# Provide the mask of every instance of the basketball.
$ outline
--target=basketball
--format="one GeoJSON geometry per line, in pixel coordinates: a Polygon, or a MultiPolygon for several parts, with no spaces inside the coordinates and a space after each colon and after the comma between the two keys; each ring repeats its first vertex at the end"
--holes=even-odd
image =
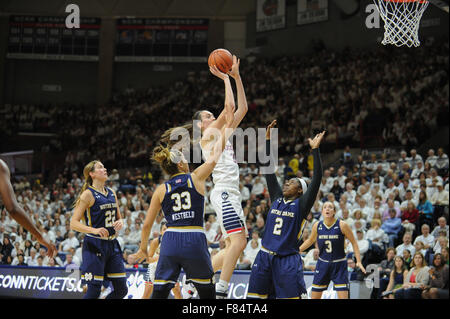
{"type": "Polygon", "coordinates": [[[228,51],[229,50],[219,48],[211,52],[208,59],[208,65],[211,66],[216,65],[216,66],[220,71],[224,73],[228,73],[231,69],[233,62],[232,54],[228,51]]]}

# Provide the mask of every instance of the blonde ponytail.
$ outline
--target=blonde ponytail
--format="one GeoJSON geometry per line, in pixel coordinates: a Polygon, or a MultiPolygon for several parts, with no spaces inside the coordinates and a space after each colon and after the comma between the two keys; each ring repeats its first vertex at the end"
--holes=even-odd
{"type": "Polygon", "coordinates": [[[83,170],[83,174],[85,182],[83,184],[79,194],[78,194],[77,198],[72,206],[72,207],[76,207],[78,204],[80,200],[81,195],[90,185],[91,187],[93,182],[92,178],[89,173],[93,171],[94,171],[96,163],[100,161],[96,160],[95,160],[90,162],[85,166],[83,170]]]}
{"type": "Polygon", "coordinates": [[[156,146],[153,150],[152,159],[160,164],[160,166],[167,174],[172,175],[177,174],[179,171],[177,164],[181,162],[183,155],[179,150],[175,149],[170,149],[166,146],[163,146],[160,142],[160,145],[156,146]]]}

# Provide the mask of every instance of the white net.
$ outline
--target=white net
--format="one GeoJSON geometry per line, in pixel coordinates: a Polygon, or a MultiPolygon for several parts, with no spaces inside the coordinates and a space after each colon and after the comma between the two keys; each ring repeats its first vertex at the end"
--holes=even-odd
{"type": "Polygon", "coordinates": [[[427,0],[374,0],[374,1],[378,8],[380,15],[384,22],[384,38],[382,42],[383,45],[390,44],[401,46],[405,45],[409,47],[413,46],[418,47],[420,44],[418,34],[421,18],[429,3],[427,0]]]}

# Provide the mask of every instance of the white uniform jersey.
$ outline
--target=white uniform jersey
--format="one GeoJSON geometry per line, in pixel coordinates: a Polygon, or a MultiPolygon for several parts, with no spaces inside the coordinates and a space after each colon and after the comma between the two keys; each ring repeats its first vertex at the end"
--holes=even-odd
{"type": "MultiPolygon", "coordinates": [[[[226,188],[231,190],[234,189],[239,192],[239,167],[236,161],[235,154],[233,148],[233,146],[230,141],[227,141],[224,150],[219,159],[212,173],[213,181],[215,187],[226,188]]],[[[202,153],[206,161],[209,157],[212,151],[205,151],[202,147],[202,153]]]]}

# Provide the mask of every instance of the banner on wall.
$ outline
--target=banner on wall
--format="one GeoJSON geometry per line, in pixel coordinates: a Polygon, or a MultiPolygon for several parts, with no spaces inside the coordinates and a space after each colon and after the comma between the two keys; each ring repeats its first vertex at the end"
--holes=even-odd
{"type": "Polygon", "coordinates": [[[328,0],[297,0],[297,25],[301,25],[323,21],[328,20],[328,0]]]}
{"type": "MultiPolygon", "coordinates": [[[[47,267],[0,266],[0,297],[32,298],[47,299],[81,299],[84,295],[78,269],[74,268],[55,267],[51,268],[47,267]]],[[[126,269],[128,292],[124,299],[140,299],[144,292],[145,288],[144,282],[146,270],[145,268],[138,268],[134,269],[126,269]]],[[[228,299],[242,299],[246,298],[247,294],[250,271],[240,270],[234,272],[230,282],[228,299]]],[[[351,298],[360,298],[362,289],[358,283],[350,282],[350,292],[351,298]]],[[[305,282],[309,297],[311,292],[311,287],[313,276],[313,272],[305,272],[305,282]]],[[[323,295],[322,299],[336,299],[337,295],[331,284],[323,295]]],[[[181,273],[179,279],[181,283],[184,273],[181,273]]],[[[173,298],[172,292],[169,298],[173,298]]],[[[216,275],[218,280],[219,274],[216,275]]]]}
{"type": "Polygon", "coordinates": [[[274,30],[284,28],[286,25],[286,19],[285,0],[257,0],[256,19],[256,31],[258,32],[274,30]]]}

